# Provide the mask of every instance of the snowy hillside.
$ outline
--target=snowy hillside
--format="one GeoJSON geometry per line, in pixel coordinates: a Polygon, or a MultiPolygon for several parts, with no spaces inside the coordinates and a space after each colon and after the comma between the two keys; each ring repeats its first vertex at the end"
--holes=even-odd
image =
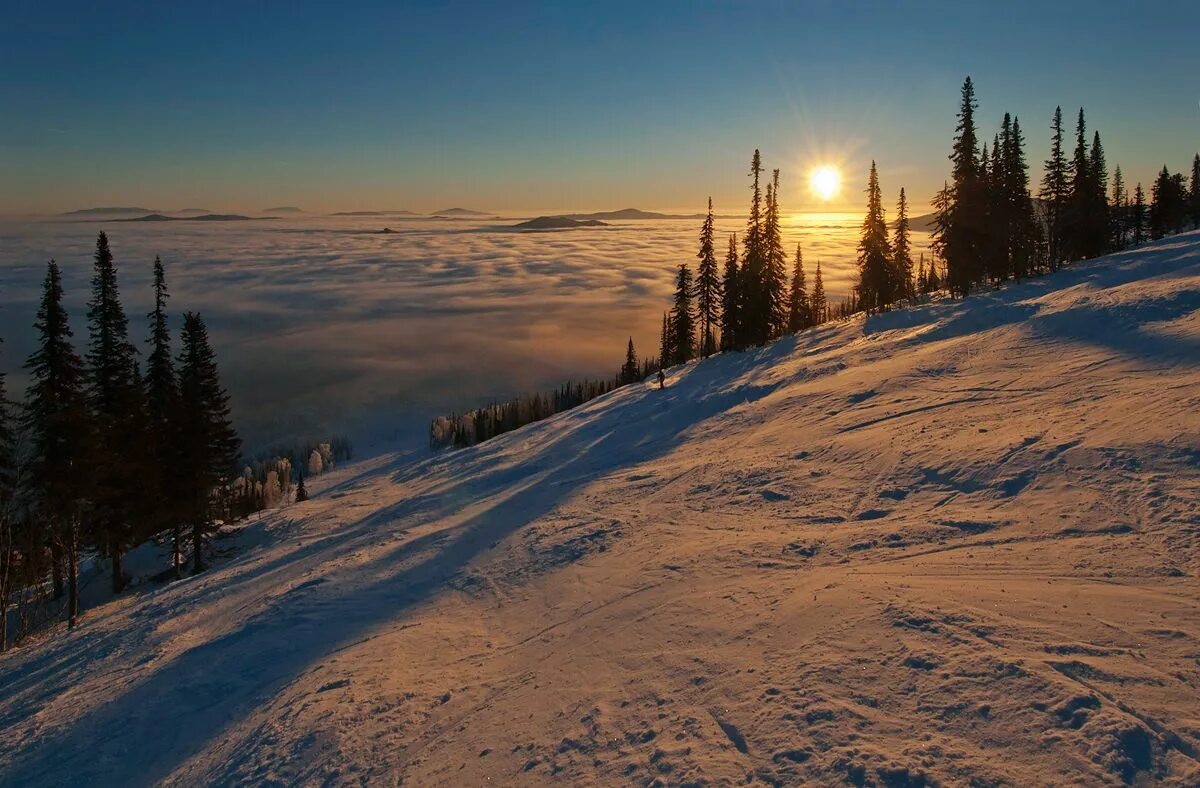
{"type": "Polygon", "coordinates": [[[384,457],[315,480],[312,499],[247,528],[244,552],[196,579],[126,597],[85,615],[83,626],[0,659],[0,783],[8,785],[302,783],[319,784],[644,783],[846,782],[862,785],[1200,783],[1200,233],[1191,233],[978,297],[822,327],[755,352],[725,355],[670,371],[667,390],[631,387],[474,448],[415,460],[384,457]]]}

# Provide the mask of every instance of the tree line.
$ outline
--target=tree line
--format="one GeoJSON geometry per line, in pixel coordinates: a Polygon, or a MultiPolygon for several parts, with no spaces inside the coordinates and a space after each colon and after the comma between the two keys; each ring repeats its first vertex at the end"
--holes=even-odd
{"type": "MultiPolygon", "coordinates": [[[[183,312],[177,352],[173,347],[167,305],[170,295],[162,262],[156,257],[153,267],[154,308],[148,315],[144,365],[121,301],[114,258],[105,232],[97,236],[86,316],[87,346],[82,356],[75,348],[59,265],[52,259],[47,265],[35,321],[36,345],[24,366],[31,380],[22,403],[9,402],[0,372],[0,651],[9,646],[9,608],[16,599],[18,639],[44,622],[43,596],[64,601],[68,627],[78,621],[80,554],[91,553],[110,562],[112,591],[119,594],[129,581],[121,562],[128,551],[152,538],[170,544],[169,577],[181,578],[188,553],[193,574],[205,569],[205,545],[218,524],[259,509],[291,491],[291,460],[278,457],[238,472],[241,443],[231,421],[229,396],[222,386],[206,323],[198,312],[183,312]]],[[[323,445],[329,459],[317,456],[322,466],[334,461],[332,446],[323,445]]]]}
{"type": "Polygon", "coordinates": [[[678,265],[670,310],[663,313],[657,358],[638,360],[630,337],[625,364],[614,378],[566,387],[550,395],[531,395],[432,421],[430,447],[467,446],[557,413],[665,368],[724,351],[744,350],[834,319],[895,308],[941,290],[960,298],[977,288],[1055,271],[1064,265],[1200,226],[1200,153],[1193,158],[1190,182],[1164,165],[1147,196],[1140,182],[1130,194],[1119,165],[1110,179],[1099,132],[1088,138],[1084,109],[1078,113],[1073,154],[1068,162],[1061,107],[1056,109],[1051,124],[1051,150],[1037,199],[1031,192],[1025,137],[1018,117],[1006,112],[991,140],[980,142],[974,86],[969,76],[964,81],[950,159],[951,176],[933,198],[932,257],[919,256],[914,267],[907,193],[900,188],[890,232],[876,163],[872,161],[867,180],[867,206],[857,250],[857,279],[849,295],[836,304],[829,304],[818,259],[810,290],[800,244],[796,245],[789,274],[780,218],[780,170],[774,169],[764,185],[761,151],[754,150],[749,171],[751,196],[746,227],[740,238],[730,233],[723,261],[719,263],[712,199],[700,229],[695,272],[687,261],[678,265]]]}

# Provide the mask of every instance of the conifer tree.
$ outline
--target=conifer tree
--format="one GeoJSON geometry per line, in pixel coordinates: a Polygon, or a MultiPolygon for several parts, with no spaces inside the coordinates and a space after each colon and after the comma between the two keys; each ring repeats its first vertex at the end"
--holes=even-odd
{"type": "Polygon", "coordinates": [[[788,300],[789,311],[788,324],[788,330],[793,333],[812,325],[811,312],[806,283],[801,246],[797,242],[794,266],[788,300]]]}
{"type": "Polygon", "coordinates": [[[966,295],[974,283],[982,277],[983,248],[987,235],[987,196],[979,162],[978,139],[974,116],[977,107],[972,80],[967,76],[962,87],[956,135],[951,155],[952,173],[951,203],[948,213],[942,253],[946,261],[950,290],[957,295],[966,295]]]}
{"type": "Polygon", "coordinates": [[[937,267],[936,256],[929,261],[926,276],[925,293],[932,293],[938,291],[943,287],[943,283],[938,273],[937,267]]]}
{"type": "Polygon", "coordinates": [[[905,190],[902,186],[897,207],[897,218],[893,232],[892,251],[892,266],[895,285],[894,295],[911,299],[917,292],[913,276],[913,263],[911,259],[911,246],[907,199],[905,190]]]}
{"type": "Polygon", "coordinates": [[[937,256],[944,256],[951,223],[951,214],[954,204],[953,197],[948,183],[944,181],[943,188],[936,193],[932,204],[934,216],[930,245],[932,253],[937,256]]]}
{"type": "Polygon", "coordinates": [[[187,312],[184,316],[181,338],[181,349],[178,361],[179,395],[178,443],[182,460],[177,471],[184,494],[183,501],[190,529],[193,554],[193,575],[204,571],[203,548],[204,540],[213,527],[213,496],[232,480],[236,470],[240,442],[232,426],[228,396],[220,383],[215,355],[210,345],[206,325],[199,314],[187,312]]]}
{"type": "Polygon", "coordinates": [[[715,256],[714,231],[714,218],[711,196],[708,201],[708,211],[701,230],[698,257],[699,261],[696,279],[696,298],[700,332],[700,357],[707,357],[716,351],[715,330],[720,319],[721,295],[721,281],[715,256]]]}
{"type": "Polygon", "coordinates": [[[15,508],[15,500],[18,483],[12,417],[7,391],[5,374],[0,373],[0,654],[7,650],[8,640],[7,628],[9,601],[15,588],[19,583],[17,576],[17,544],[24,541],[25,533],[19,533],[15,508]]]}
{"type": "Polygon", "coordinates": [[[1152,187],[1151,193],[1152,201],[1149,211],[1150,238],[1157,240],[1169,234],[1181,232],[1189,213],[1188,199],[1182,175],[1172,175],[1164,164],[1152,187]]]}
{"type": "Polygon", "coordinates": [[[1014,116],[1004,148],[1005,199],[1008,225],[1008,267],[1004,276],[1010,274],[1019,280],[1029,275],[1037,268],[1039,250],[1044,240],[1041,226],[1038,222],[1029,185],[1028,167],[1025,160],[1023,136],[1018,118],[1014,116]]]}
{"type": "Polygon", "coordinates": [[[811,305],[812,325],[818,325],[826,322],[827,316],[827,303],[823,283],[820,259],[818,259],[814,277],[814,283],[810,301],[811,305]]]}
{"type": "Polygon", "coordinates": [[[1131,208],[1130,227],[1131,243],[1135,246],[1145,242],[1148,236],[1148,219],[1145,195],[1142,185],[1139,181],[1135,188],[1133,203],[1131,208]]]}
{"type": "Polygon", "coordinates": [[[1095,171],[1087,142],[1084,112],[1080,107],[1076,128],[1076,143],[1071,168],[1071,179],[1066,228],[1068,257],[1073,260],[1089,258],[1098,253],[1095,248],[1095,231],[1096,219],[1093,214],[1096,189],[1094,177],[1095,171]]]}
{"type": "Polygon", "coordinates": [[[674,353],[672,362],[676,364],[684,363],[694,358],[695,346],[695,326],[692,302],[693,282],[692,274],[687,264],[683,263],[679,268],[676,280],[676,291],[670,317],[669,326],[672,337],[671,342],[674,353]]]}
{"type": "Polygon", "coordinates": [[[1089,154],[1090,180],[1090,192],[1088,204],[1088,233],[1089,243],[1088,250],[1092,256],[1098,256],[1110,250],[1111,222],[1108,207],[1108,172],[1104,153],[1099,133],[1095,131],[1093,135],[1092,147],[1089,154]]]}
{"type": "Polygon", "coordinates": [[[148,506],[155,498],[143,495],[144,472],[150,459],[144,453],[146,436],[145,405],[138,375],[135,346],[129,341],[127,320],[120,302],[116,270],[106,234],[101,232],[97,238],[92,285],[92,297],[88,304],[89,346],[87,357],[87,397],[93,429],[90,450],[94,485],[91,517],[97,543],[112,561],[112,593],[121,592],[126,584],[120,561],[125,549],[147,534],[138,532],[148,519],[148,506]]]}
{"type": "Polygon", "coordinates": [[[307,501],[309,498],[304,482],[304,478],[302,472],[298,472],[298,480],[295,492],[295,503],[301,503],[307,501]]]}
{"type": "Polygon", "coordinates": [[[71,344],[72,333],[64,306],[60,270],[52,259],[47,267],[42,297],[34,326],[38,336],[37,347],[25,364],[31,380],[26,399],[23,422],[30,438],[31,451],[29,485],[35,517],[42,530],[42,542],[66,559],[68,590],[67,624],[73,628],[78,614],[78,556],[80,517],[87,493],[85,452],[89,429],[83,386],[84,382],[82,362],[71,344]]]}
{"type": "Polygon", "coordinates": [[[725,261],[722,280],[721,339],[721,349],[728,350],[740,347],[738,333],[740,325],[741,289],[742,278],[738,258],[736,234],[730,234],[727,255],[725,261]]]}
{"type": "Polygon", "coordinates": [[[916,291],[921,294],[929,292],[927,285],[927,277],[924,252],[919,257],[917,278],[915,284],[916,291]]]}
{"type": "Polygon", "coordinates": [[[1064,232],[1069,191],[1068,170],[1063,146],[1064,136],[1061,107],[1057,107],[1052,120],[1052,144],[1050,158],[1044,163],[1044,172],[1040,196],[1044,204],[1047,233],[1047,248],[1051,270],[1057,270],[1067,254],[1064,248],[1064,232]]]}
{"type": "Polygon", "coordinates": [[[1110,249],[1120,249],[1124,247],[1128,221],[1127,210],[1128,197],[1121,168],[1118,164],[1114,169],[1112,183],[1112,196],[1109,208],[1111,235],[1110,249]]]}
{"type": "Polygon", "coordinates": [[[165,271],[160,258],[156,256],[153,268],[154,309],[147,315],[150,331],[147,341],[150,347],[144,384],[149,446],[148,453],[152,459],[144,481],[151,488],[146,491],[154,503],[153,514],[155,531],[170,527],[172,539],[172,565],[176,580],[182,576],[182,531],[177,509],[179,494],[173,487],[172,469],[176,459],[173,449],[178,390],[170,343],[170,335],[166,306],[169,292],[165,279],[165,271]]]}
{"type": "Polygon", "coordinates": [[[668,315],[665,311],[662,318],[662,326],[660,338],[660,367],[664,369],[670,367],[674,362],[673,360],[675,355],[673,341],[668,315]]]}
{"type": "Polygon", "coordinates": [[[764,227],[766,262],[764,276],[765,300],[767,315],[766,337],[769,338],[781,335],[787,329],[788,311],[786,298],[787,276],[787,261],[781,235],[781,225],[779,205],[779,169],[773,169],[772,183],[768,186],[767,215],[764,227]]]}
{"type": "Polygon", "coordinates": [[[1193,158],[1190,187],[1190,210],[1193,227],[1200,229],[1200,153],[1196,153],[1193,158]]]}
{"type": "Polygon", "coordinates": [[[760,176],[763,171],[760,152],[756,149],[752,158],[750,174],[752,178],[752,199],[750,213],[743,242],[743,255],[739,290],[740,302],[740,321],[737,339],[739,347],[764,344],[769,338],[770,312],[767,287],[767,247],[764,229],[764,215],[760,176]]]}
{"type": "Polygon", "coordinates": [[[862,227],[862,234],[858,248],[859,283],[858,290],[861,307],[870,313],[893,301],[891,267],[886,224],[879,182],[875,162],[872,161],[867,188],[868,200],[867,212],[862,227]]]}
{"type": "Polygon", "coordinates": [[[626,358],[621,370],[620,376],[620,380],[623,385],[633,383],[639,381],[639,369],[633,341],[631,335],[628,340],[626,358]]]}

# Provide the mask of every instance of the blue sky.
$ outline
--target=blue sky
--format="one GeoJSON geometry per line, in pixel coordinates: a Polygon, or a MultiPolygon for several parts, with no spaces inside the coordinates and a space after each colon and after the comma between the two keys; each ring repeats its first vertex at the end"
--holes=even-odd
{"type": "Polygon", "coordinates": [[[1021,116],[1034,169],[1046,155],[1049,117],[1058,103],[1070,119],[1081,104],[1104,139],[1110,165],[1121,164],[1131,180],[1148,180],[1163,163],[1182,171],[1200,144],[1200,57],[1191,39],[1200,27],[1200,3],[841,3],[833,2],[491,3],[53,3],[6,0],[0,43],[0,213],[56,211],[96,204],[248,211],[286,203],[316,210],[386,208],[430,210],[459,204],[493,210],[651,208],[699,210],[710,193],[721,208],[741,209],[748,155],[758,145],[768,166],[783,169],[785,209],[815,208],[805,180],[810,167],[829,161],[843,167],[846,204],[856,208],[869,159],[877,159],[886,195],[905,185],[915,203],[925,203],[945,176],[959,85],[969,72],[978,86],[981,121],[989,136],[1006,109],[1021,116]]]}

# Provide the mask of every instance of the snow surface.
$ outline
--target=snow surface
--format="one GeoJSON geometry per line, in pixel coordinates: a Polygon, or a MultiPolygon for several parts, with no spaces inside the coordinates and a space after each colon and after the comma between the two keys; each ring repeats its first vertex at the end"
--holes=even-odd
{"type": "Polygon", "coordinates": [[[1200,782],[1200,561],[1200,233],[1191,233],[976,297],[825,326],[756,350],[671,369],[666,390],[636,385],[474,448],[419,458],[381,456],[312,480],[313,499],[245,527],[241,552],[198,578],[130,594],[86,614],[82,627],[13,652],[0,661],[0,783],[15,785],[267,782],[316,784],[645,783],[795,783],[1036,785],[1200,782]]]}

